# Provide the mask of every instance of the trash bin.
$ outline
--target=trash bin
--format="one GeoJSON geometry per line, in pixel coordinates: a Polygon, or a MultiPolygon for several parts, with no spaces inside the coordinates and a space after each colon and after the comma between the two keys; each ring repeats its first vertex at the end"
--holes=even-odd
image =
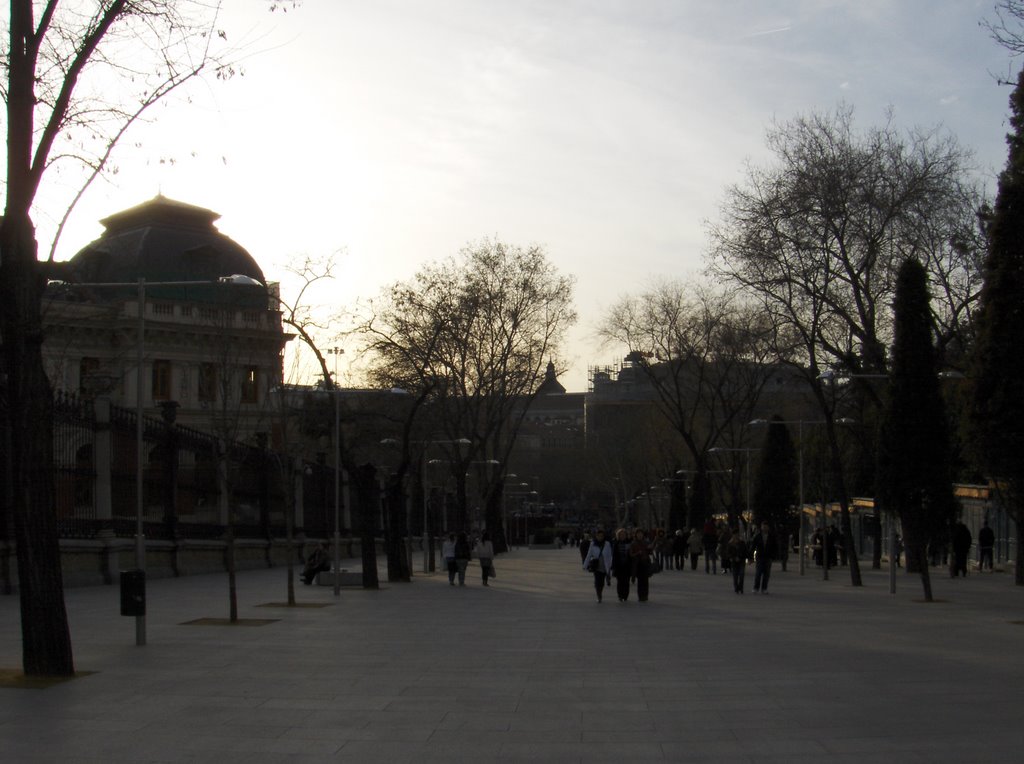
{"type": "Polygon", "coordinates": [[[141,570],[120,571],[121,616],[145,616],[145,571],[141,570]]]}

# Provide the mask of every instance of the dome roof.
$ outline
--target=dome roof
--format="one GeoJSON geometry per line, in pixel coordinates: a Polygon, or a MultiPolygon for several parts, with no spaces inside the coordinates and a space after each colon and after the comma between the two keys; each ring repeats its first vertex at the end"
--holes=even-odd
{"type": "MultiPolygon", "coordinates": [[[[100,221],[106,229],[103,234],[76,254],[69,262],[75,281],[86,283],[132,283],[143,277],[147,282],[180,281],[210,281],[211,286],[153,287],[149,293],[156,297],[202,301],[220,301],[224,292],[212,285],[220,277],[238,274],[250,277],[265,285],[265,277],[260,267],[249,253],[232,239],[218,231],[213,222],[221,217],[215,212],[158,195],[151,200],[112,215],[100,221]]],[[[253,297],[253,304],[266,304],[265,287],[248,287],[243,291],[253,297]]],[[[232,294],[239,297],[238,287],[232,287],[232,294]]]]}

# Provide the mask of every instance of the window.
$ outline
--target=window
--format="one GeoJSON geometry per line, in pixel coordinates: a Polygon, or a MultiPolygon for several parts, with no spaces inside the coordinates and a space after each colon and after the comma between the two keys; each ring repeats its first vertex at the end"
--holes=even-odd
{"type": "Polygon", "coordinates": [[[171,363],[167,360],[154,360],[152,370],[152,383],[151,387],[152,397],[154,401],[160,401],[169,400],[171,395],[171,363]]]}
{"type": "Polygon", "coordinates": [[[257,388],[258,374],[258,369],[254,366],[244,367],[243,373],[241,395],[241,402],[251,404],[258,403],[258,392],[257,388]]]}
{"type": "Polygon", "coordinates": [[[198,400],[202,403],[212,403],[217,401],[217,368],[215,364],[211,363],[202,363],[199,368],[198,381],[198,400]]]}

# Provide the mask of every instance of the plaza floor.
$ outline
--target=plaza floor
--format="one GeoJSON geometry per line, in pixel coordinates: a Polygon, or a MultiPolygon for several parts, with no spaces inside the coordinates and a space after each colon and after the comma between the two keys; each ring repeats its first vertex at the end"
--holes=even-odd
{"type": "MultiPolygon", "coordinates": [[[[296,585],[300,607],[287,608],[285,569],[244,572],[238,578],[239,614],[245,625],[221,625],[228,614],[226,575],[209,575],[148,582],[147,646],[136,647],[134,619],[120,616],[118,586],[71,589],[66,596],[79,678],[44,688],[0,687],[0,760],[7,762],[327,762],[525,761],[904,762],[1011,762],[1024,756],[1024,591],[1005,574],[974,575],[956,580],[934,573],[936,603],[923,604],[919,579],[902,573],[892,596],[886,571],[864,570],[865,586],[854,589],[844,568],[822,582],[820,570],[773,572],[769,596],[750,593],[753,569],[748,569],[746,595],[735,595],[728,576],[669,570],[652,579],[651,601],[618,603],[612,590],[599,605],[575,550],[518,550],[496,560],[498,579],[484,589],[475,562],[465,587],[450,587],[445,575],[416,575],[413,584],[383,584],[378,591],[296,585]]],[[[19,668],[21,652],[17,596],[0,597],[0,668],[19,668]]]]}

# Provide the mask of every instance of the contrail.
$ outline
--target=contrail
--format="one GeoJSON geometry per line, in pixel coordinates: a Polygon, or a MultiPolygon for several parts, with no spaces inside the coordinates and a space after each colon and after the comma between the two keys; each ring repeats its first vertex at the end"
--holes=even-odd
{"type": "Polygon", "coordinates": [[[739,39],[747,39],[755,37],[764,36],[775,34],[788,31],[792,28],[790,25],[778,28],[756,32],[755,32],[741,36],[739,39]]]}

